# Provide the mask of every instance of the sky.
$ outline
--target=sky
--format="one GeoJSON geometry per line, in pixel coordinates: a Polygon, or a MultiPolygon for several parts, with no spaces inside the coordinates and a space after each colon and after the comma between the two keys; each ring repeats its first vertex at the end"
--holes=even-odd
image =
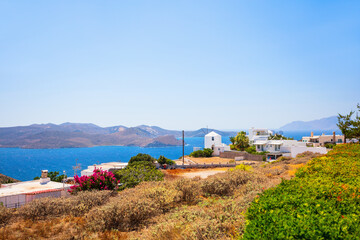
{"type": "Polygon", "coordinates": [[[0,127],[48,123],[59,124],[65,122],[93,123],[103,127],[116,125],[135,126],[143,124],[154,125],[169,129],[197,129],[203,127],[222,129],[245,129],[250,127],[277,128],[287,123],[298,120],[307,121],[349,112],[360,100],[360,1],[287,1],[257,1],[208,1],[193,0],[185,1],[89,1],[26,1],[1,0],[0,5],[0,127]]]}

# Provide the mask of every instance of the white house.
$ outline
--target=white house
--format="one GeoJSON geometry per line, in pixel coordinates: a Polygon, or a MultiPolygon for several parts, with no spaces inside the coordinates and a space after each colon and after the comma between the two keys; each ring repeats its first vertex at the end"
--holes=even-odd
{"type": "Polygon", "coordinates": [[[267,129],[256,129],[253,127],[249,129],[249,134],[248,136],[250,144],[253,144],[255,141],[264,140],[264,141],[268,140],[268,136],[269,138],[272,133],[273,135],[273,132],[267,129]]]}
{"type": "Polygon", "coordinates": [[[43,170],[41,178],[38,180],[28,181],[6,184],[2,184],[0,187],[0,201],[5,207],[12,208],[17,208],[35,199],[46,197],[60,197],[68,195],[67,191],[71,185],[52,181],[47,176],[47,170],[43,170]]]}
{"type": "Polygon", "coordinates": [[[308,147],[306,146],[306,142],[301,142],[294,140],[256,140],[253,144],[255,145],[258,152],[265,151],[269,152],[268,156],[269,155],[273,154],[275,156],[284,156],[295,157],[299,154],[307,151],[317,153],[324,154],[328,153],[325,147],[308,147]]]}
{"type": "Polygon", "coordinates": [[[213,155],[216,156],[220,155],[220,152],[229,151],[230,151],[230,146],[227,145],[222,143],[222,139],[221,135],[218,134],[213,131],[204,136],[204,148],[209,148],[213,150],[214,151],[213,155]]]}

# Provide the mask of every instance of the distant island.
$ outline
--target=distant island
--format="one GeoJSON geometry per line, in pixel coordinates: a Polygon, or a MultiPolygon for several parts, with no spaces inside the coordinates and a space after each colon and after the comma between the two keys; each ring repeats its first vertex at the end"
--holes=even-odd
{"type": "Polygon", "coordinates": [[[339,129],[336,125],[338,121],[337,116],[333,116],[329,117],[316,120],[308,121],[295,121],[280,127],[280,130],[289,131],[311,131],[315,130],[322,131],[339,131],[339,129]]]}
{"type": "MultiPolygon", "coordinates": [[[[104,128],[90,123],[64,123],[59,125],[48,123],[50,124],[35,124],[28,126],[8,127],[0,128],[0,148],[30,148],[34,149],[53,148],[74,148],[100,146],[128,146],[155,147],[178,146],[182,144],[182,141],[177,139],[182,136],[182,131],[174,130],[168,130],[155,126],[142,125],[135,127],[126,127],[121,125],[104,128]]],[[[226,132],[213,129],[207,129],[203,128],[195,131],[185,131],[185,137],[202,137],[210,131],[214,131],[223,136],[235,136],[237,132],[226,132]]]]}

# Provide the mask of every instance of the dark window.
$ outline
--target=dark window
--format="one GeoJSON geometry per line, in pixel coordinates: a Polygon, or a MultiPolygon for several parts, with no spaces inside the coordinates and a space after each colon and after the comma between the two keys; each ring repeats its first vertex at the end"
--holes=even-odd
{"type": "Polygon", "coordinates": [[[212,141],[214,141],[214,137],[212,137],[212,141]]]}

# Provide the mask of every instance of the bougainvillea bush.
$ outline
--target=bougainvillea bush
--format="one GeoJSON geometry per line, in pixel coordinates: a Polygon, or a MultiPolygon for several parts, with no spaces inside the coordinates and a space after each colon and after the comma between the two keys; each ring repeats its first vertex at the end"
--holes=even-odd
{"type": "Polygon", "coordinates": [[[117,190],[118,186],[118,181],[115,177],[113,173],[109,171],[104,171],[100,169],[95,168],[92,175],[91,176],[87,176],[85,175],[80,177],[76,175],[74,178],[75,184],[76,185],[71,186],[69,192],[73,194],[79,192],[79,191],[96,190],[117,190]]]}
{"type": "Polygon", "coordinates": [[[268,190],[256,198],[247,212],[248,224],[242,239],[359,239],[360,233],[360,144],[345,144],[336,147],[326,155],[314,159],[296,173],[296,177],[289,181],[284,181],[276,187],[268,190]]]}

